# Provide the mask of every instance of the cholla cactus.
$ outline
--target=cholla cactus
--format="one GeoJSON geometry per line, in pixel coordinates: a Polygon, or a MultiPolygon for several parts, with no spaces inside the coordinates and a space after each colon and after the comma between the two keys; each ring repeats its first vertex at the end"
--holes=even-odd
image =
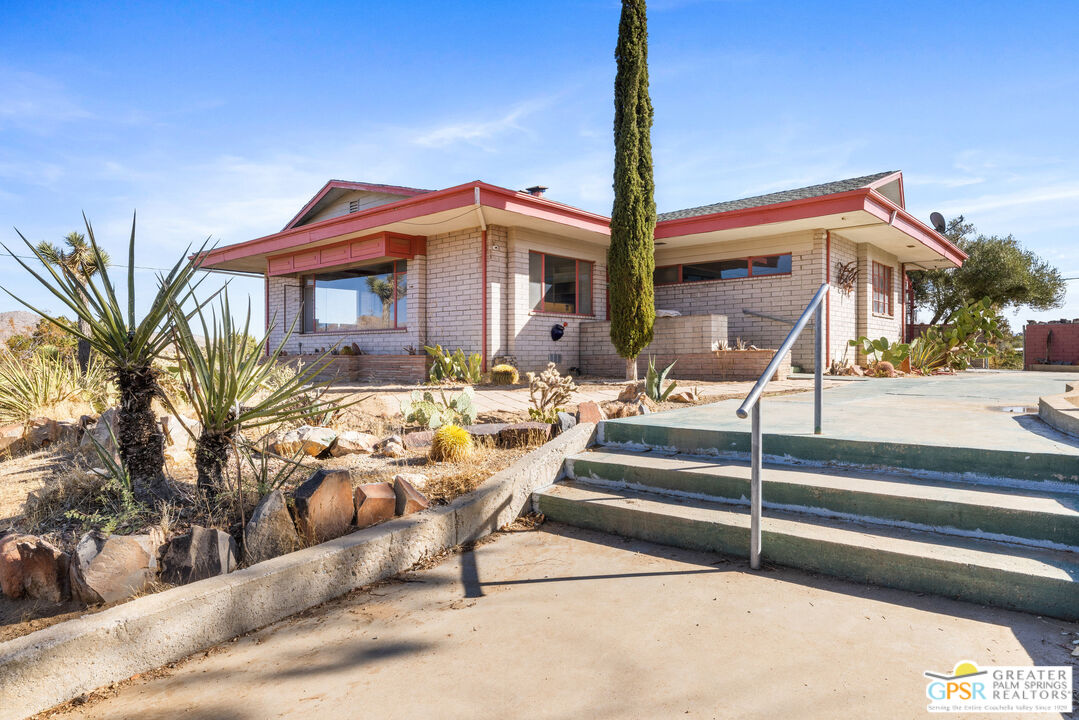
{"type": "Polygon", "coordinates": [[[519,373],[517,369],[511,365],[507,364],[500,364],[493,367],[491,373],[491,380],[493,384],[500,385],[513,385],[519,382],[519,373]]]}
{"type": "Polygon", "coordinates": [[[441,427],[435,431],[429,453],[430,460],[439,461],[447,461],[456,462],[466,459],[471,455],[473,448],[473,440],[467,430],[456,425],[449,424],[441,427]]]}
{"type": "Polygon", "coordinates": [[[528,412],[533,419],[543,422],[556,422],[558,413],[570,398],[571,394],[578,389],[571,376],[561,376],[554,363],[549,363],[547,369],[538,375],[533,372],[527,373],[530,397],[533,406],[528,412]]]}

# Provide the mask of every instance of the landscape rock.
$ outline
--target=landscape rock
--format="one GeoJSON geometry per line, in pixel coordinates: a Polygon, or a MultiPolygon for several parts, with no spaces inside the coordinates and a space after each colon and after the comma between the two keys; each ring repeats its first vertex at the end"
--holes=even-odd
{"type": "Polygon", "coordinates": [[[420,473],[399,473],[395,475],[395,480],[399,478],[409,483],[414,487],[421,490],[424,489],[429,480],[427,475],[420,473]]]}
{"type": "Polygon", "coordinates": [[[23,426],[20,424],[10,424],[0,427],[0,454],[9,453],[13,453],[21,451],[24,446],[23,439],[23,426]]]}
{"type": "Polygon", "coordinates": [[[37,417],[28,421],[24,429],[23,440],[27,449],[36,450],[50,445],[58,440],[61,434],[61,428],[58,422],[48,417],[37,417]]]}
{"type": "Polygon", "coordinates": [[[637,405],[642,407],[651,412],[656,411],[658,407],[657,403],[650,398],[645,393],[641,393],[633,400],[637,405]]]}
{"type": "Polygon", "coordinates": [[[26,597],[53,603],[67,599],[70,594],[68,578],[69,566],[69,556],[43,539],[35,536],[10,533],[0,539],[0,590],[11,599],[26,597]]]}
{"type": "Polygon", "coordinates": [[[425,509],[429,507],[429,502],[425,496],[404,479],[401,474],[394,479],[393,488],[396,498],[395,513],[400,516],[408,515],[425,509]]]}
{"type": "Polygon", "coordinates": [[[617,397],[617,401],[622,402],[633,402],[638,396],[644,392],[645,385],[644,381],[638,381],[625,384],[617,397]]]}
{"type": "Polygon", "coordinates": [[[365,414],[389,420],[394,418],[400,415],[400,401],[390,396],[380,394],[376,394],[366,398],[357,406],[365,414]]]}
{"type": "Polygon", "coordinates": [[[293,551],[301,547],[300,539],[286,504],[283,492],[278,489],[266,495],[255,509],[245,528],[246,540],[246,561],[249,566],[293,551]]]}
{"type": "Polygon", "coordinates": [[[172,447],[179,455],[179,452],[194,453],[197,438],[201,432],[201,424],[196,419],[187,417],[176,418],[170,415],[161,415],[159,419],[159,424],[165,437],[166,451],[172,447]]]}
{"type": "Polygon", "coordinates": [[[129,536],[112,535],[107,538],[95,532],[86,533],[80,539],[70,563],[71,594],[85,603],[113,602],[125,599],[145,590],[156,577],[158,566],[158,554],[164,541],[160,529],[154,528],[148,534],[129,536]]]}
{"type": "Polygon", "coordinates": [[[406,451],[403,444],[396,442],[389,442],[382,445],[381,452],[384,456],[392,458],[400,458],[406,456],[406,451]]]}
{"type": "Polygon", "coordinates": [[[680,392],[674,393],[668,397],[668,401],[680,403],[695,403],[700,401],[700,398],[697,393],[691,390],[685,390],[680,392]]]}
{"type": "Polygon", "coordinates": [[[575,415],[565,412],[557,412],[558,422],[558,433],[566,432],[577,424],[577,419],[575,415]]]}
{"type": "Polygon", "coordinates": [[[467,426],[466,429],[472,437],[474,442],[478,445],[493,446],[497,444],[498,433],[507,426],[507,423],[486,423],[467,426]]]}
{"type": "Polygon", "coordinates": [[[543,443],[550,439],[551,433],[551,424],[534,422],[525,422],[508,425],[498,433],[498,446],[505,448],[514,448],[525,447],[529,445],[543,443]]]}
{"type": "Polygon", "coordinates": [[[356,431],[349,430],[338,434],[333,444],[330,448],[330,452],[333,457],[339,457],[350,454],[363,453],[369,453],[373,451],[378,439],[373,435],[356,431]]]}
{"type": "Polygon", "coordinates": [[[93,425],[86,428],[80,442],[80,451],[91,458],[96,458],[94,440],[114,456],[118,458],[116,445],[110,435],[110,428],[113,435],[118,433],[116,425],[119,409],[114,407],[106,410],[93,425]]]}
{"type": "Polygon", "coordinates": [[[607,418],[605,414],[598,404],[594,402],[589,401],[580,403],[578,407],[577,418],[578,422],[583,423],[597,423],[607,418]]]}
{"type": "Polygon", "coordinates": [[[193,525],[187,533],[172,540],[161,560],[161,580],[176,585],[181,585],[228,573],[235,569],[238,555],[236,543],[230,535],[220,530],[193,525]]]}
{"type": "Polygon", "coordinates": [[[357,486],[354,493],[354,501],[356,516],[355,526],[359,528],[365,528],[382,521],[391,519],[395,516],[397,497],[393,486],[388,483],[370,483],[357,486]]]}
{"type": "Polygon", "coordinates": [[[354,502],[349,471],[343,470],[330,470],[320,469],[313,474],[311,478],[298,487],[294,494],[297,527],[302,537],[312,544],[327,541],[348,533],[354,514],[354,502]]]}
{"type": "Polygon", "coordinates": [[[312,457],[316,457],[325,451],[329,449],[337,437],[336,432],[329,428],[310,426],[303,426],[297,430],[300,436],[304,453],[312,457]]]}
{"type": "Polygon", "coordinates": [[[428,447],[432,444],[434,434],[434,430],[423,430],[406,433],[403,438],[404,447],[408,449],[416,449],[428,447]]]}
{"type": "Polygon", "coordinates": [[[303,446],[302,436],[298,430],[291,430],[278,437],[269,444],[269,448],[272,453],[288,458],[292,458],[300,451],[303,446]]]}

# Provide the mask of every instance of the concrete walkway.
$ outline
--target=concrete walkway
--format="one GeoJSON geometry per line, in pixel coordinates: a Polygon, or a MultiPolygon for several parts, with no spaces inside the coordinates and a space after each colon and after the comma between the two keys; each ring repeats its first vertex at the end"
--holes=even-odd
{"type": "Polygon", "coordinates": [[[743,562],[548,524],[539,531],[505,535],[434,567],[333,602],[188,660],[164,677],[134,681],[112,697],[61,715],[66,718],[254,720],[264,718],[352,719],[357,718],[674,718],[927,718],[924,671],[948,671],[962,658],[989,665],[1067,664],[1079,625],[903,592],[855,585],[785,569],[748,573],[743,562]]]}
{"type": "MultiPolygon", "coordinates": [[[[1037,418],[1039,396],[1064,392],[1066,383],[1079,380],[1079,373],[1000,371],[972,371],[951,376],[911,377],[838,384],[824,392],[823,431],[825,438],[947,447],[976,448],[1079,456],[1079,439],[1058,432],[1037,418]]],[[[739,400],[727,401],[671,411],[662,414],[622,419],[618,423],[659,425],[665,427],[749,432],[749,421],[736,418],[739,400]]],[[[813,435],[813,394],[801,393],[766,399],[761,406],[763,432],[790,435],[813,435]]]]}

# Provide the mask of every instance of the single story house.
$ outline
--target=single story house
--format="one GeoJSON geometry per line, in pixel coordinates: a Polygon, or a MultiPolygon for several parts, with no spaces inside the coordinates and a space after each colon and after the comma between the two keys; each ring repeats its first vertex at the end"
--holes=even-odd
{"type": "MultiPolygon", "coordinates": [[[[291,356],[337,346],[357,347],[366,359],[359,373],[381,378],[418,379],[423,375],[424,344],[481,353],[485,367],[505,359],[524,371],[538,369],[553,361],[563,370],[620,376],[625,370],[608,339],[606,262],[610,218],[548,199],[541,186],[517,191],[478,181],[438,190],[330,180],[278,233],[214,249],[203,261],[206,269],[254,274],[264,278],[266,313],[273,343],[295,328],[285,347],[291,356]]],[[[855,358],[846,341],[862,335],[900,340],[905,333],[909,270],[961,265],[966,255],[942,235],[906,211],[902,172],[882,173],[660,214],[655,231],[655,300],[657,309],[680,316],[657,318],[655,342],[643,355],[683,358],[678,377],[714,377],[708,362],[717,343],[742,341],[763,348],[777,347],[821,283],[832,283],[825,314],[826,360],[855,358]]],[[[792,352],[793,364],[813,367],[812,333],[807,331],[792,352]]]]}

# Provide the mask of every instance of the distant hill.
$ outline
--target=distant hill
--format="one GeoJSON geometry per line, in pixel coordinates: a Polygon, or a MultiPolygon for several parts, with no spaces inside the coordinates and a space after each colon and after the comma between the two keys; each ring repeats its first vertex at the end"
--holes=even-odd
{"type": "Polygon", "coordinates": [[[28,334],[40,319],[38,315],[32,312],[18,310],[16,311],[10,311],[0,312],[0,343],[6,342],[9,337],[19,334],[28,334]]]}

